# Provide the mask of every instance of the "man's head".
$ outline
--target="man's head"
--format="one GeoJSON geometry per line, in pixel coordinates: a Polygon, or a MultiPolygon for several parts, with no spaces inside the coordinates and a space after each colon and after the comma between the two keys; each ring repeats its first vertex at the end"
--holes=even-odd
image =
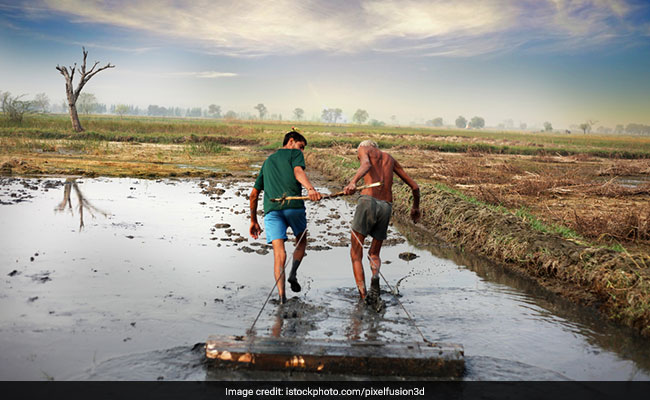
{"type": "Polygon", "coordinates": [[[292,130],[285,135],[283,142],[283,147],[288,148],[286,147],[293,148],[303,150],[307,144],[307,140],[303,135],[296,131],[292,130]]]}
{"type": "Polygon", "coordinates": [[[377,143],[371,140],[367,140],[363,141],[359,144],[358,149],[362,147],[373,147],[378,149],[378,147],[377,143]]]}

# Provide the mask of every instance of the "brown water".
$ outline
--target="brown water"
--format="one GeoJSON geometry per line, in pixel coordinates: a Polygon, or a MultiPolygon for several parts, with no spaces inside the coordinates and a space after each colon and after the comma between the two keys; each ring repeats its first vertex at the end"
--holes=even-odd
{"type": "MultiPolygon", "coordinates": [[[[243,335],[252,323],[273,287],[272,254],[265,247],[264,236],[256,241],[248,237],[248,199],[251,183],[219,183],[216,188],[224,190],[205,193],[205,180],[78,179],[78,187],[92,204],[110,216],[84,214],[85,227],[80,230],[78,211],[53,212],[64,196],[63,178],[30,179],[2,178],[0,186],[2,241],[0,252],[0,380],[134,380],[283,379],[282,373],[259,373],[207,369],[201,344],[211,335],[243,335]]],[[[400,299],[428,340],[463,344],[467,358],[466,380],[650,380],[650,346],[627,330],[610,325],[592,313],[549,295],[527,281],[479,258],[457,252],[445,244],[432,242],[422,232],[404,227],[391,227],[387,244],[382,251],[382,273],[391,286],[398,286],[400,299]],[[419,256],[406,262],[398,254],[409,251],[419,256]]],[[[297,275],[304,290],[291,296],[288,306],[278,307],[273,293],[255,326],[256,334],[355,340],[414,341],[422,340],[383,281],[382,299],[388,304],[385,311],[377,315],[358,302],[348,254],[349,223],[355,206],[340,198],[308,205],[310,247],[297,275]]],[[[78,205],[74,190],[71,199],[73,208],[78,205]]]]}

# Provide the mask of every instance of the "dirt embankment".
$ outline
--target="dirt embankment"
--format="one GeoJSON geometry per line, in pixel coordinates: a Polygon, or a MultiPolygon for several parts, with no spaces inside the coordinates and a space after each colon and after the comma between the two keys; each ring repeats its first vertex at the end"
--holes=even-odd
{"type": "MultiPolygon", "coordinates": [[[[543,286],[576,302],[596,307],[608,318],[634,329],[646,338],[650,338],[650,257],[642,255],[632,255],[603,248],[591,247],[565,239],[558,235],[537,231],[527,222],[513,214],[505,214],[487,206],[471,202],[456,194],[430,184],[422,184],[421,189],[421,207],[423,214],[420,225],[432,234],[462,249],[481,254],[518,272],[532,277],[543,286]]],[[[312,154],[306,154],[307,163],[331,178],[345,182],[353,175],[355,169],[344,165],[334,157],[312,154]]],[[[412,198],[410,188],[397,183],[393,189],[394,197],[393,216],[402,222],[408,221],[412,198]]]]}

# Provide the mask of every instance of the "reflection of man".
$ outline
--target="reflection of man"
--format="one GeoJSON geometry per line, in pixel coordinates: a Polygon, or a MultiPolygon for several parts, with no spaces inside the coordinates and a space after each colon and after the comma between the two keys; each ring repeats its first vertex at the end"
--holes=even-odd
{"type": "Polygon", "coordinates": [[[363,189],[361,193],[352,223],[351,252],[350,251],[354,275],[361,298],[371,302],[376,302],[379,298],[379,270],[381,262],[379,255],[383,241],[387,236],[387,232],[392,210],[392,195],[393,173],[397,174],[405,183],[411,187],[413,194],[413,203],[410,215],[413,221],[417,222],[420,217],[419,203],[420,199],[420,192],[417,183],[407,174],[399,163],[389,154],[380,150],[375,142],[368,140],[361,142],[356,153],[361,164],[355,175],[344,189],[344,194],[353,194],[356,190],[356,182],[363,177],[365,184],[377,182],[384,182],[381,186],[363,189]],[[366,298],[366,288],[362,260],[364,238],[369,235],[373,237],[369,253],[372,274],[370,295],[366,298]]]}
{"type": "Polygon", "coordinates": [[[323,197],[316,191],[304,172],[305,164],[303,151],[307,143],[306,139],[299,133],[293,130],[285,135],[282,148],[273,153],[263,164],[250,195],[250,209],[251,223],[249,231],[251,236],[257,240],[261,231],[257,218],[257,208],[259,193],[264,189],[264,210],[265,214],[264,221],[266,231],[267,243],[272,243],[274,255],[274,273],[281,305],[286,302],[284,269],[286,261],[285,241],[287,228],[291,227],[292,231],[296,238],[296,248],[294,252],[292,268],[288,280],[294,292],[299,292],[301,288],[296,277],[297,270],[304,256],[307,241],[306,232],[306,219],[304,202],[300,200],[293,200],[281,202],[272,202],[271,199],[287,196],[300,196],[302,190],[301,185],[307,188],[309,199],[315,201],[319,200],[323,197]]]}

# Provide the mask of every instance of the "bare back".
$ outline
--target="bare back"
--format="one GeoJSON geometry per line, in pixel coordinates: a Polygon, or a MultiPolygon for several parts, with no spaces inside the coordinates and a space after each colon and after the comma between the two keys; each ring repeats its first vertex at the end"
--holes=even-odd
{"type": "Polygon", "coordinates": [[[382,186],[365,189],[361,190],[361,194],[368,195],[381,200],[392,202],[392,194],[393,174],[395,170],[396,160],[390,155],[374,147],[368,146],[364,146],[359,149],[359,157],[361,161],[365,155],[368,157],[370,164],[370,169],[364,176],[364,184],[370,184],[376,182],[383,182],[382,186]]]}

